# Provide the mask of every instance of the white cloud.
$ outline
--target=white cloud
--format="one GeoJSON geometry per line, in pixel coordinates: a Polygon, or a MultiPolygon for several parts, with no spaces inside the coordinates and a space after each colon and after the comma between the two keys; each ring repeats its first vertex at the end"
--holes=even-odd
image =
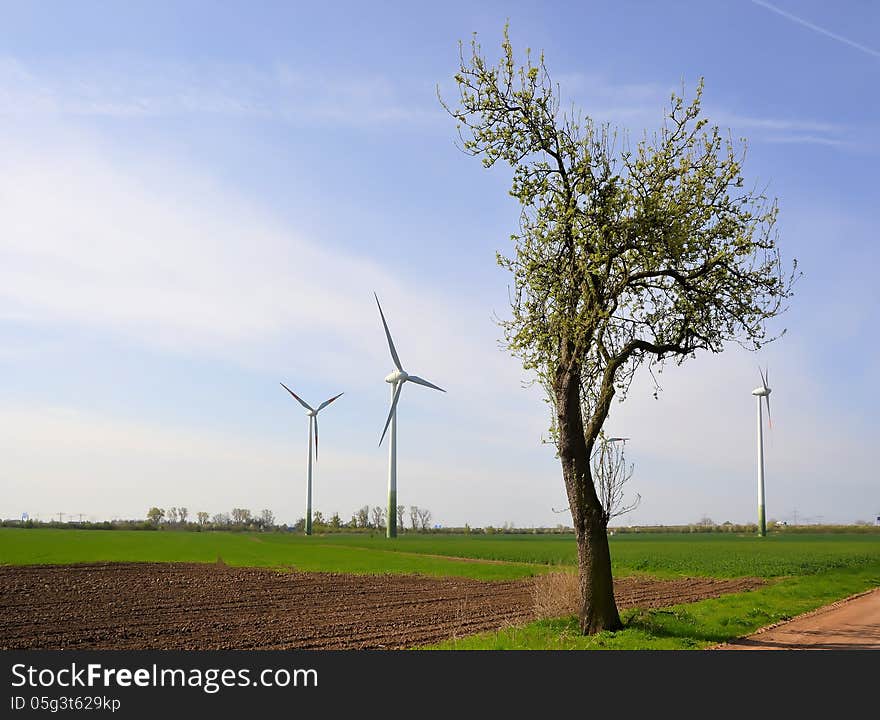
{"type": "Polygon", "coordinates": [[[851,146],[852,144],[847,141],[833,138],[807,134],[781,134],[779,135],[771,135],[764,137],[765,141],[770,143],[787,144],[822,145],[833,147],[851,146]]]}
{"type": "MultiPolygon", "coordinates": [[[[299,496],[300,483],[290,483],[292,461],[290,450],[281,443],[251,439],[245,441],[234,436],[171,425],[159,426],[104,417],[73,408],[17,407],[0,410],[2,437],[4,499],[2,513],[4,517],[17,516],[22,512],[45,518],[60,511],[71,513],[83,512],[92,517],[143,517],[150,506],[183,505],[191,510],[226,511],[236,506],[274,509],[281,521],[293,522],[302,510],[294,501],[292,490],[299,496]]],[[[330,468],[354,463],[351,459],[334,452],[329,462],[330,468]]]]}
{"type": "MultiPolygon", "coordinates": [[[[210,350],[246,356],[252,344],[276,341],[293,328],[307,337],[336,338],[345,347],[368,351],[376,346],[372,290],[381,291],[399,332],[418,323],[437,302],[428,292],[410,293],[388,272],[367,257],[347,254],[319,240],[299,236],[295,229],[279,227],[268,214],[205,178],[181,168],[140,158],[135,172],[115,162],[80,137],[74,142],[23,146],[0,140],[5,172],[0,177],[0,206],[4,228],[0,242],[0,295],[3,299],[3,315],[79,324],[112,330],[148,345],[183,350],[210,350]]],[[[437,344],[448,342],[442,335],[458,325],[454,308],[449,317],[433,319],[437,344]]]]}
{"type": "Polygon", "coordinates": [[[799,119],[784,119],[752,116],[722,111],[715,113],[712,117],[713,122],[720,124],[752,129],[811,132],[835,134],[841,132],[841,126],[833,123],[799,119]]]}
{"type": "Polygon", "coordinates": [[[300,123],[328,123],[351,126],[365,126],[401,122],[423,122],[442,117],[431,96],[415,102],[386,77],[373,73],[354,75],[332,74],[322,70],[298,70],[282,64],[274,67],[258,67],[228,64],[188,64],[177,62],[124,58],[117,62],[69,59],[62,63],[34,66],[10,57],[0,57],[0,116],[71,116],[125,118],[153,118],[166,116],[205,115],[280,119],[300,123]]]}
{"type": "Polygon", "coordinates": [[[850,522],[865,514],[864,505],[879,502],[867,420],[840,404],[834,387],[826,384],[822,370],[810,361],[809,344],[786,337],[756,356],[733,347],[718,356],[701,356],[680,367],[669,366],[659,377],[663,389],[658,400],[652,400],[650,378],[643,374],[634,385],[627,402],[612,407],[609,431],[633,437],[628,447],[637,466],[631,485],[644,496],[642,507],[631,517],[642,523],[661,516],[680,522],[696,521],[703,512],[719,522],[753,520],[756,510],[756,401],[750,390],[760,384],[757,363],[770,365],[772,430],[763,414],[768,513],[777,518],[789,518],[795,509],[803,516],[824,514],[826,521],[850,522]]]}
{"type": "MultiPolygon", "coordinates": [[[[660,126],[669,108],[671,94],[683,95],[686,100],[693,98],[694,84],[674,84],[612,82],[604,76],[569,73],[552,78],[559,83],[564,97],[573,99],[576,108],[582,108],[584,113],[597,120],[610,122],[631,131],[634,139],[639,139],[644,128],[651,130],[660,126]]],[[[810,118],[767,117],[730,109],[724,100],[717,100],[710,87],[704,96],[703,104],[704,116],[723,129],[730,128],[736,137],[747,131],[751,140],[770,143],[847,145],[846,137],[851,133],[850,129],[838,123],[810,118]]],[[[568,110],[568,106],[563,103],[562,110],[568,110]]]]}
{"type": "MultiPolygon", "coordinates": [[[[70,407],[20,406],[0,408],[0,451],[4,459],[0,475],[5,490],[0,506],[0,517],[17,517],[23,512],[46,519],[60,511],[70,514],[82,512],[91,518],[143,517],[150,506],[182,506],[214,513],[240,506],[257,510],[270,507],[281,522],[293,522],[304,514],[306,447],[286,440],[240,436],[188,427],[171,422],[160,425],[105,416],[70,407]]],[[[430,508],[437,522],[483,524],[513,521],[523,524],[533,522],[535,505],[546,506],[559,490],[553,461],[546,461],[549,483],[535,482],[535,475],[511,460],[475,466],[465,452],[451,466],[443,446],[402,454],[400,501],[430,508]],[[507,495],[498,496],[502,481],[507,495]]],[[[326,514],[338,511],[345,521],[362,504],[385,505],[386,450],[342,447],[334,432],[322,432],[322,457],[315,469],[315,507],[326,514]]]]}
{"type": "MultiPolygon", "coordinates": [[[[285,64],[268,67],[225,64],[188,64],[166,61],[125,59],[119,62],[76,60],[37,68],[12,57],[0,57],[0,116],[150,118],[196,114],[237,117],[270,118],[297,123],[367,127],[403,123],[429,123],[446,121],[432,94],[419,87],[417,97],[387,77],[376,73],[331,74],[324,70],[295,68],[285,64]]],[[[605,76],[572,72],[552,77],[560,85],[563,97],[573,99],[575,106],[599,121],[609,121],[639,134],[643,128],[657,127],[662,120],[672,92],[689,96],[694,88],[677,84],[613,82],[605,76]]],[[[754,139],[766,142],[843,145],[848,129],[834,122],[811,119],[755,116],[706,103],[706,115],[714,123],[740,131],[758,131],[754,139]]],[[[446,97],[456,94],[452,86],[445,88],[446,97]]],[[[562,110],[571,110],[564,101],[562,110]]]]}

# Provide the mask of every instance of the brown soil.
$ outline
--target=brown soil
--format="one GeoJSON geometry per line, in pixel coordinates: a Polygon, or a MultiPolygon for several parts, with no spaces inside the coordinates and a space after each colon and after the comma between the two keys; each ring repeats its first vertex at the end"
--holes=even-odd
{"type": "MultiPolygon", "coordinates": [[[[380,576],[290,572],[207,564],[159,563],[106,563],[56,566],[0,566],[0,649],[275,649],[308,648],[335,649],[403,648],[526,622],[535,618],[535,580],[493,582],[412,575],[380,576]]],[[[619,607],[658,607],[747,590],[762,584],[760,580],[685,579],[669,581],[625,577],[614,585],[619,607]]]]}
{"type": "Polygon", "coordinates": [[[666,607],[677,604],[694,602],[709,598],[719,597],[726,594],[739,593],[755,589],[767,583],[759,578],[716,579],[712,578],[684,578],[672,580],[657,580],[641,577],[627,577],[615,581],[614,586],[615,598],[620,609],[633,607],[650,608],[666,607]]]}
{"type": "Polygon", "coordinates": [[[880,588],[876,588],[799,616],[789,621],[764,628],[752,635],[713,648],[725,650],[829,650],[880,649],[880,588]]]}

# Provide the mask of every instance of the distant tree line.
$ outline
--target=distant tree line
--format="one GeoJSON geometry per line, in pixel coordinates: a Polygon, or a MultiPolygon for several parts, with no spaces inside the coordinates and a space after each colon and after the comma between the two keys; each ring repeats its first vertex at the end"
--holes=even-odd
{"type": "Polygon", "coordinates": [[[147,522],[156,528],[163,527],[171,529],[192,530],[198,531],[207,530],[238,530],[261,531],[272,530],[276,528],[274,513],[268,509],[263,509],[257,514],[246,508],[234,508],[228,513],[218,513],[211,515],[207,512],[201,511],[196,512],[194,521],[189,519],[190,515],[188,508],[171,506],[167,510],[154,506],[147,511],[147,522]]]}
{"type": "Polygon", "coordinates": [[[158,529],[147,521],[134,519],[117,519],[94,522],[90,521],[66,521],[54,520],[44,521],[37,519],[30,518],[26,520],[12,519],[0,520],[0,527],[37,528],[108,530],[153,530],[158,529]]]}
{"type": "MultiPolygon", "coordinates": [[[[344,532],[385,530],[387,519],[387,511],[384,507],[364,505],[353,513],[349,521],[343,521],[338,513],[334,513],[328,518],[320,511],[313,512],[312,519],[313,530],[323,532],[346,531],[344,532]]],[[[398,532],[425,532],[438,530],[431,527],[432,515],[431,510],[413,505],[408,508],[399,504],[396,508],[398,532]],[[409,529],[404,525],[408,516],[410,523],[409,529]]],[[[290,528],[296,531],[302,531],[305,524],[305,519],[301,518],[290,528]]]]}

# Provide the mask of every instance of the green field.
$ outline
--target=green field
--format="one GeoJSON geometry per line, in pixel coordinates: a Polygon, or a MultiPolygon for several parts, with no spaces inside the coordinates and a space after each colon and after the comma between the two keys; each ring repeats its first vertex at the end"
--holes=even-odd
{"type": "MultiPolygon", "coordinates": [[[[366,573],[405,572],[497,579],[522,577],[576,564],[576,545],[571,535],[406,535],[390,541],[380,535],[334,534],[307,536],[277,533],[172,532],[32,529],[0,528],[0,564],[63,563],[105,561],[215,562],[219,556],[229,565],[295,567],[302,570],[366,573]],[[463,563],[452,558],[472,558],[506,563],[463,563]]],[[[764,538],[719,534],[629,534],[610,537],[615,574],[645,573],[657,576],[693,575],[715,577],[774,577],[823,573],[831,570],[864,567],[880,560],[880,535],[803,534],[773,535],[764,538]]]]}
{"type": "MultiPolygon", "coordinates": [[[[639,572],[659,576],[691,575],[714,577],[771,577],[819,573],[834,569],[857,568],[880,560],[880,535],[782,534],[762,538],[717,533],[718,534],[625,534],[609,538],[614,572],[619,575],[639,572]]],[[[338,535],[321,538],[322,543],[349,547],[382,548],[419,553],[509,561],[555,566],[576,565],[576,546],[572,535],[539,535],[521,534],[495,536],[473,535],[466,536],[420,535],[406,536],[390,541],[383,538],[338,535]]]]}
{"type": "MultiPolygon", "coordinates": [[[[614,535],[610,540],[615,575],[639,573],[655,576],[762,577],[773,581],[768,586],[755,591],[660,610],[624,612],[625,630],[586,638],[579,636],[574,618],[541,621],[527,626],[458,640],[441,647],[472,648],[658,648],[698,648],[740,636],[761,627],[880,584],[880,534],[782,534],[759,538],[726,534],[639,534],[614,535]]],[[[495,580],[520,578],[552,571],[573,570],[577,555],[572,535],[405,535],[391,542],[382,536],[331,534],[308,537],[277,533],[170,532],[0,528],[0,564],[61,564],[102,561],[215,562],[219,559],[229,565],[271,567],[353,573],[416,573],[495,580]]]]}
{"type": "Polygon", "coordinates": [[[385,547],[379,537],[372,545],[365,545],[362,538],[351,536],[351,544],[339,542],[339,536],[305,536],[278,533],[172,532],[35,529],[0,528],[0,564],[63,564],[108,561],[178,562],[216,562],[219,558],[228,565],[241,566],[294,568],[299,570],[353,573],[417,573],[439,576],[457,576],[491,580],[527,577],[546,571],[545,567],[536,564],[463,562],[446,557],[435,557],[427,551],[402,551],[385,547]]]}

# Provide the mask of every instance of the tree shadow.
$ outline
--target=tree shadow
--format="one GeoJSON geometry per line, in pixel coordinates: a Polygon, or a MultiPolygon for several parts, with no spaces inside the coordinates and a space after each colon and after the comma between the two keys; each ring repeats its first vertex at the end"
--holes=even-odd
{"type": "Polygon", "coordinates": [[[734,633],[701,628],[693,618],[676,611],[661,609],[635,610],[632,615],[624,620],[624,629],[640,630],[648,635],[656,637],[692,641],[701,641],[715,644],[730,641],[737,637],[734,633]],[[669,622],[664,622],[664,618],[658,616],[667,616],[669,622]]]}

